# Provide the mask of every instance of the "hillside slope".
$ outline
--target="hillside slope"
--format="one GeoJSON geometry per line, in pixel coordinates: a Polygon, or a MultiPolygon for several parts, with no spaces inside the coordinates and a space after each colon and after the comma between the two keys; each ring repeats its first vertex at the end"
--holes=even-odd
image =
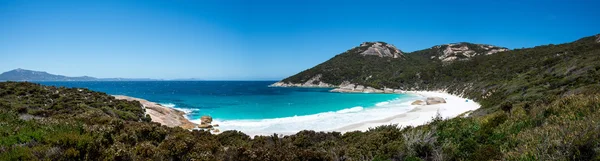
{"type": "MultiPolygon", "coordinates": [[[[289,83],[301,82],[316,75],[321,77],[320,79],[323,83],[332,84],[332,87],[352,83],[381,89],[385,88],[407,90],[443,90],[453,94],[462,95],[480,102],[497,107],[501,104],[519,100],[538,101],[546,101],[554,99],[547,97],[581,93],[592,90],[599,89],[596,83],[600,78],[598,71],[600,64],[600,59],[598,55],[600,43],[596,40],[597,36],[583,38],[568,44],[539,46],[533,48],[499,52],[505,48],[492,47],[487,50],[479,48],[476,55],[465,61],[444,62],[443,53],[445,46],[438,46],[423,50],[405,54],[406,59],[394,59],[369,56],[361,56],[350,50],[312,68],[285,79],[280,82],[289,83]],[[493,54],[486,54],[490,52],[496,52],[493,54]]],[[[461,43],[466,46],[478,46],[480,45],[461,43]]]]}
{"type": "Polygon", "coordinates": [[[351,49],[332,58],[316,66],[284,79],[271,86],[287,87],[291,86],[300,87],[336,87],[354,84],[383,89],[384,87],[393,88],[397,87],[388,83],[400,77],[406,77],[406,73],[412,73],[412,71],[421,71],[425,69],[430,69],[460,61],[470,60],[477,57],[495,54],[501,52],[508,51],[508,49],[491,45],[464,43],[460,43],[441,45],[435,46],[431,48],[406,54],[397,49],[392,45],[382,42],[365,42],[359,46],[351,49]],[[384,56],[375,51],[382,46],[387,47],[382,50],[398,51],[393,54],[388,54],[384,56]]]}

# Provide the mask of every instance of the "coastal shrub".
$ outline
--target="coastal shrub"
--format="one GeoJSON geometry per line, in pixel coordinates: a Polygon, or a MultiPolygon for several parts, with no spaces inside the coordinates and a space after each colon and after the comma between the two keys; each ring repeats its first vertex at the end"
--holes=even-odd
{"type": "Polygon", "coordinates": [[[436,131],[435,129],[425,131],[424,129],[416,128],[409,131],[405,132],[402,136],[405,142],[407,149],[406,155],[411,156],[419,157],[420,158],[431,159],[433,156],[435,146],[433,145],[437,143],[437,139],[435,135],[436,131]]]}
{"type": "Polygon", "coordinates": [[[217,136],[220,143],[224,145],[225,146],[245,146],[251,139],[249,136],[239,131],[231,130],[233,131],[225,131],[220,134],[217,136]]]}
{"type": "Polygon", "coordinates": [[[180,128],[171,128],[138,120],[133,122],[126,121],[122,118],[106,114],[102,109],[116,110],[108,107],[100,109],[82,105],[84,112],[75,115],[76,120],[62,121],[64,114],[51,113],[42,119],[21,120],[16,108],[3,108],[0,114],[0,135],[0,148],[2,159],[16,159],[49,158],[75,160],[98,158],[113,160],[145,160],[149,159],[170,160],[211,160],[219,158],[227,160],[405,160],[413,159],[432,160],[483,160],[507,158],[520,159],[547,159],[574,158],[584,160],[592,159],[598,156],[599,136],[598,127],[600,103],[600,94],[592,95],[572,95],[547,104],[539,103],[530,106],[519,103],[513,106],[512,110],[506,112],[502,110],[476,118],[468,118],[460,117],[446,120],[434,118],[429,125],[417,127],[399,127],[395,125],[389,125],[372,128],[365,132],[350,132],[346,133],[302,131],[294,135],[282,137],[277,135],[250,137],[238,131],[226,131],[219,135],[215,135],[202,131],[189,132],[180,128]],[[82,118],[96,117],[87,121],[82,118]],[[13,146],[21,144],[28,148],[13,146]]]}

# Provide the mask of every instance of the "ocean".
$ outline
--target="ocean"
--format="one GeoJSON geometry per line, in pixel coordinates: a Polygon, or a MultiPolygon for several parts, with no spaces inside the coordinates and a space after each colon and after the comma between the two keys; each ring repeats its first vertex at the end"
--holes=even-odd
{"type": "Polygon", "coordinates": [[[167,106],[179,109],[186,112],[188,118],[194,122],[199,122],[199,118],[203,115],[209,115],[213,117],[216,123],[220,124],[220,130],[237,130],[251,134],[271,134],[276,133],[283,134],[294,133],[305,129],[321,131],[333,130],[345,126],[366,121],[380,119],[406,112],[411,109],[410,102],[419,96],[399,94],[335,93],[329,92],[329,88],[291,88],[267,87],[275,81],[109,81],[103,82],[99,81],[77,82],[69,81],[67,82],[36,82],[46,85],[85,88],[113,95],[124,95],[141,98],[167,106]]]}

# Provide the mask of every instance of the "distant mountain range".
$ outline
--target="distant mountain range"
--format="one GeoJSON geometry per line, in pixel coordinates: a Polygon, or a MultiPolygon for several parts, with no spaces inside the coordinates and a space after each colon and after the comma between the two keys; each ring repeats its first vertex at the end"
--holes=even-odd
{"type": "Polygon", "coordinates": [[[157,79],[141,78],[98,78],[86,76],[76,77],[72,77],[60,75],[51,74],[46,72],[41,71],[37,71],[22,69],[21,68],[8,71],[0,74],[0,81],[158,81],[157,79]]]}

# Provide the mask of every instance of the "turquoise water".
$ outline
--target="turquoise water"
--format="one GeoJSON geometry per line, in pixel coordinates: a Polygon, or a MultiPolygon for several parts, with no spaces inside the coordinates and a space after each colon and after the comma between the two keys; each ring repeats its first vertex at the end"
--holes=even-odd
{"type": "Polygon", "coordinates": [[[88,82],[38,82],[47,85],[86,88],[114,95],[124,95],[146,99],[150,101],[181,109],[189,112],[187,117],[193,120],[203,115],[209,115],[219,120],[253,120],[282,118],[330,112],[346,113],[355,112],[374,107],[379,103],[387,101],[400,99],[409,96],[396,94],[359,94],[335,93],[327,92],[331,89],[317,88],[274,88],[266,87],[274,81],[157,81],[113,82],[99,82],[92,81],[88,82]]]}

